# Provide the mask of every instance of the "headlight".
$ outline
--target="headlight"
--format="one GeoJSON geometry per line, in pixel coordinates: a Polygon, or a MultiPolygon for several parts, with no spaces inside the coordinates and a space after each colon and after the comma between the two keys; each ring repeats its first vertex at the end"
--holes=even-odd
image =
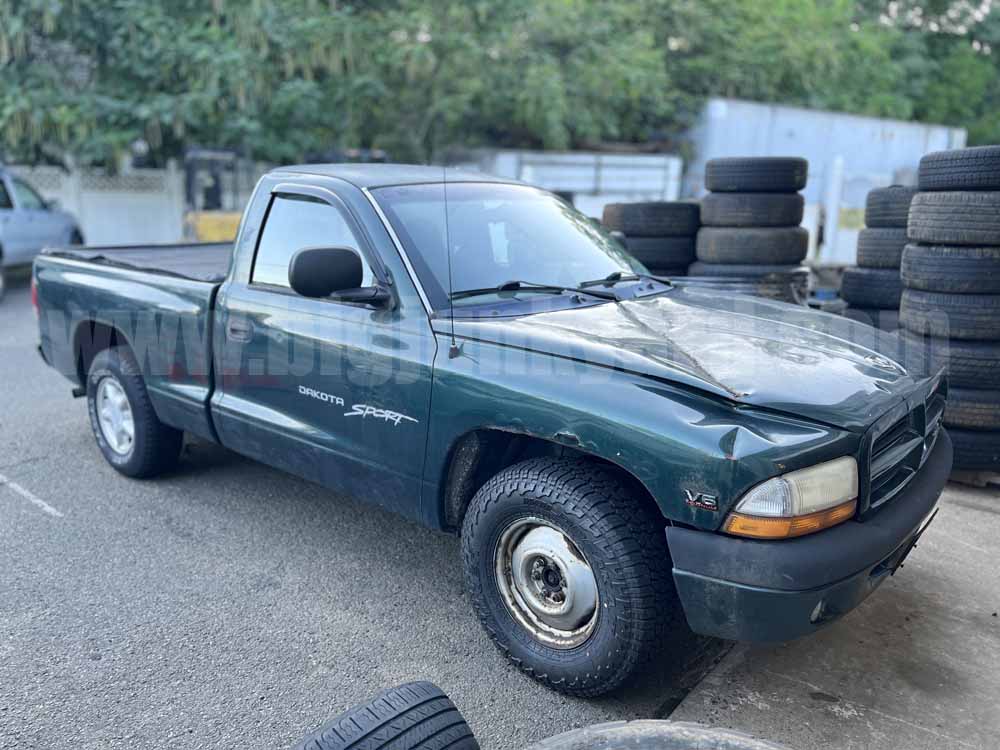
{"type": "Polygon", "coordinates": [[[858,485],[858,469],[856,460],[851,457],[843,457],[767,480],[747,492],[726,519],[722,530],[735,535],[768,539],[791,538],[815,532],[838,524],[852,517],[857,507],[858,485]]]}

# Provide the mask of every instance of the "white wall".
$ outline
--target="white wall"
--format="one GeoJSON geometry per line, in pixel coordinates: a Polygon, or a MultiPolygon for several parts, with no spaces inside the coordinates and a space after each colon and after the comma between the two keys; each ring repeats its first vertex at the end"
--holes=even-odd
{"type": "Polygon", "coordinates": [[[98,170],[75,170],[69,173],[57,167],[39,167],[9,166],[10,171],[30,182],[46,199],[57,199],[63,209],[73,214],[80,224],[87,244],[100,245],[169,243],[182,241],[183,232],[184,200],[183,175],[172,161],[165,170],[144,169],[132,170],[116,175],[108,175],[98,170]]]}

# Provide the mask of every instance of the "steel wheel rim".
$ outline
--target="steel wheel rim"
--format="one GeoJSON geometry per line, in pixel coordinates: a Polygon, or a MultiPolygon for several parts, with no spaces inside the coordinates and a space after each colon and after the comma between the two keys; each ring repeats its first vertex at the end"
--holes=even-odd
{"type": "Polygon", "coordinates": [[[560,528],[539,518],[529,517],[512,522],[502,532],[496,546],[494,556],[496,580],[505,606],[514,619],[541,643],[557,649],[573,649],[587,641],[593,633],[599,614],[599,595],[593,570],[580,550],[560,528]]]}
{"type": "Polygon", "coordinates": [[[117,379],[111,376],[104,376],[97,385],[96,394],[96,407],[99,425],[104,439],[116,454],[125,456],[130,453],[134,445],[135,433],[134,419],[130,403],[124,389],[117,379]]]}

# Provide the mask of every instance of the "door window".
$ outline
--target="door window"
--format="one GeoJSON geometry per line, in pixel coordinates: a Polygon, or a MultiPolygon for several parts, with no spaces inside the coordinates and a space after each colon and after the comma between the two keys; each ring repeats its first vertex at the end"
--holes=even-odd
{"type": "Polygon", "coordinates": [[[360,243],[340,210],[334,206],[314,198],[299,196],[276,196],[273,200],[260,237],[251,279],[251,283],[272,285],[289,288],[288,269],[291,258],[300,249],[312,247],[347,247],[358,251],[364,267],[363,286],[372,285],[373,276],[360,250],[360,243]]]}
{"type": "Polygon", "coordinates": [[[16,197],[19,207],[24,209],[39,210],[45,209],[46,206],[44,201],[36,191],[26,183],[18,179],[13,179],[12,182],[14,194],[16,197]]]}

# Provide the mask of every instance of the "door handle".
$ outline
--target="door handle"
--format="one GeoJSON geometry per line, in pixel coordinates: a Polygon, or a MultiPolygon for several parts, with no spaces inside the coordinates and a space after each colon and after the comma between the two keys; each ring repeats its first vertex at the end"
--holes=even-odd
{"type": "Polygon", "coordinates": [[[247,342],[251,340],[253,336],[253,326],[249,321],[239,320],[230,320],[227,324],[227,336],[230,340],[240,342],[247,342]]]}

